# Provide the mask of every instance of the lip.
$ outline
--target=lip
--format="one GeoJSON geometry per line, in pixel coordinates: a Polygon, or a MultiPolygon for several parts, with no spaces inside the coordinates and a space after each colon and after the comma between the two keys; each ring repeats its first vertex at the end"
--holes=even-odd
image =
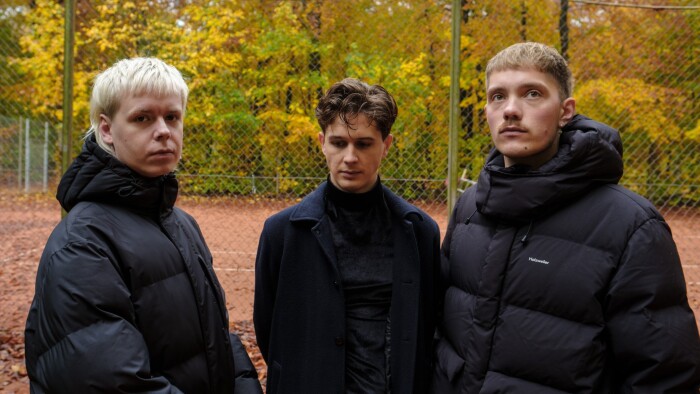
{"type": "Polygon", "coordinates": [[[339,171],[339,173],[341,176],[348,177],[354,177],[362,173],[359,171],[339,171]]]}
{"type": "Polygon", "coordinates": [[[155,151],[151,153],[150,152],[150,156],[155,157],[161,157],[174,156],[176,151],[167,149],[163,149],[161,150],[155,151]]]}
{"type": "Polygon", "coordinates": [[[510,133],[527,133],[525,132],[527,131],[520,127],[516,126],[505,126],[500,128],[499,133],[499,134],[510,133]]]}

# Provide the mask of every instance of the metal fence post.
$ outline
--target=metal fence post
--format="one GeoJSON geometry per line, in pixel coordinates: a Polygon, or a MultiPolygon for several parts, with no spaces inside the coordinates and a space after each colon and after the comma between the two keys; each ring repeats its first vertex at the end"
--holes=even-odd
{"type": "MultiPolygon", "coordinates": [[[[65,0],[65,21],[64,44],[64,67],[63,90],[63,107],[62,154],[62,158],[61,175],[66,172],[72,159],[73,92],[74,37],[75,23],[75,0],[65,0]]],[[[67,213],[62,209],[62,218],[67,213]]]]}
{"type": "Polygon", "coordinates": [[[25,137],[24,145],[25,151],[24,163],[25,177],[24,181],[25,185],[25,193],[29,193],[30,189],[30,170],[31,162],[30,129],[30,119],[26,117],[25,122],[25,129],[24,131],[25,137]]]}
{"type": "Polygon", "coordinates": [[[450,77],[449,112],[449,131],[448,154],[448,201],[447,208],[449,216],[456,203],[457,195],[457,166],[459,122],[459,103],[460,99],[459,95],[460,77],[460,51],[461,43],[460,39],[461,29],[461,0],[452,0],[452,31],[450,77]]]}
{"type": "Polygon", "coordinates": [[[42,191],[45,192],[47,191],[48,179],[48,143],[49,129],[48,122],[44,122],[44,135],[43,158],[43,172],[42,191]]]}
{"type": "Polygon", "coordinates": [[[18,189],[21,189],[22,183],[22,147],[23,125],[22,118],[20,116],[18,126],[18,142],[17,153],[18,157],[17,166],[17,183],[18,189]]]}

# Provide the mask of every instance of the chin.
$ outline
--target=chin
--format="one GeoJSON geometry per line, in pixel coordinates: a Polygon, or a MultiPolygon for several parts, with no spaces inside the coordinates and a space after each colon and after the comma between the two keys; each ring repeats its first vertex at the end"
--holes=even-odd
{"type": "Polygon", "coordinates": [[[352,193],[356,193],[359,188],[357,184],[345,182],[340,182],[335,186],[337,187],[341,190],[345,192],[352,193]]]}
{"type": "Polygon", "coordinates": [[[352,185],[341,183],[336,185],[340,190],[351,193],[355,191],[356,188],[352,187],[352,185]]]}
{"type": "Polygon", "coordinates": [[[149,171],[148,175],[144,175],[144,176],[152,178],[155,178],[163,176],[168,174],[172,172],[174,170],[164,169],[163,170],[159,170],[149,171]]]}

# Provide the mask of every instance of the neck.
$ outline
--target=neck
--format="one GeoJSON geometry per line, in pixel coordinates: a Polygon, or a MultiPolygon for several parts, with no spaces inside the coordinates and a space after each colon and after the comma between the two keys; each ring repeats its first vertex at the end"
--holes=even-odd
{"type": "Polygon", "coordinates": [[[374,187],[369,191],[362,193],[349,193],[341,190],[331,183],[330,178],[327,183],[326,193],[326,197],[336,205],[339,207],[350,210],[365,210],[382,199],[382,188],[380,180],[378,179],[374,187]]]}

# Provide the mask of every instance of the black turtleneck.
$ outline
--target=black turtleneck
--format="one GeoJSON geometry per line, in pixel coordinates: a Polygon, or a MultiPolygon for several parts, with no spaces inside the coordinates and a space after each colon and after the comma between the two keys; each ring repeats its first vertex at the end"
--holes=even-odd
{"type": "Polygon", "coordinates": [[[385,201],[381,184],[378,180],[374,188],[367,193],[349,193],[341,191],[328,181],[326,191],[326,209],[330,219],[338,267],[342,281],[346,307],[346,393],[389,392],[390,382],[389,357],[390,333],[389,310],[390,312],[393,261],[393,242],[391,236],[391,216],[385,201]]]}

